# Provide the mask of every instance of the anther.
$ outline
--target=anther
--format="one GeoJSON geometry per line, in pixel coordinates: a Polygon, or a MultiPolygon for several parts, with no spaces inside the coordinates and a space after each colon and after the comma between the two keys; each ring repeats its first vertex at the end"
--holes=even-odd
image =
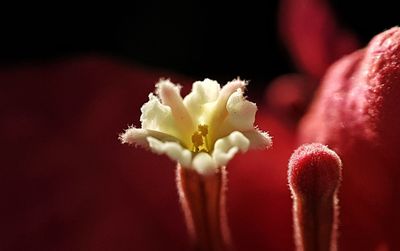
{"type": "Polygon", "coordinates": [[[208,144],[207,136],[208,134],[208,126],[206,125],[198,125],[198,129],[197,131],[193,133],[192,138],[193,148],[193,152],[198,152],[203,151],[207,152],[209,151],[208,144]]]}

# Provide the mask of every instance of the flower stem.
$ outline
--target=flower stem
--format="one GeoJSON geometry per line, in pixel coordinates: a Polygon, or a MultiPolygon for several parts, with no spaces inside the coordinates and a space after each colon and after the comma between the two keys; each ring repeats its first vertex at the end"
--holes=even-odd
{"type": "Polygon", "coordinates": [[[196,251],[225,251],[230,250],[230,237],[226,214],[225,205],[226,173],[225,167],[219,168],[217,172],[205,175],[199,173],[192,169],[181,167],[178,163],[177,168],[177,184],[181,203],[186,220],[187,227],[196,251]]]}
{"type": "Polygon", "coordinates": [[[308,199],[295,199],[294,206],[293,215],[295,223],[295,235],[297,239],[297,251],[337,251],[336,238],[337,214],[338,210],[335,201],[336,194],[320,200],[308,199]]]}

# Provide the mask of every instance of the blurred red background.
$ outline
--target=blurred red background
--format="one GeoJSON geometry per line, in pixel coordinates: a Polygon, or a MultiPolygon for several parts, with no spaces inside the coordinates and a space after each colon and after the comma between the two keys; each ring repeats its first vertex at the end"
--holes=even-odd
{"type": "MultiPolygon", "coordinates": [[[[281,74],[296,71],[278,31],[278,1],[270,1],[264,7],[243,3],[217,8],[210,1],[199,4],[179,2],[166,4],[157,2],[135,2],[129,14],[111,13],[89,15],[33,12],[26,16],[16,15],[4,16],[2,39],[4,43],[0,48],[0,133],[2,162],[0,166],[0,250],[188,250],[188,242],[182,215],[178,204],[174,178],[174,163],[163,157],[122,145],[118,141],[118,135],[130,124],[139,125],[140,108],[160,77],[169,77],[172,81],[187,85],[191,84],[193,79],[213,78],[223,83],[238,76],[250,80],[249,97],[261,105],[257,121],[261,129],[270,131],[275,141],[275,149],[265,153],[256,152],[236,157],[229,170],[228,213],[238,248],[256,250],[262,249],[285,250],[292,245],[290,197],[286,184],[286,162],[294,147],[293,124],[280,122],[266,115],[263,105],[264,90],[270,81],[281,74]]],[[[336,0],[331,5],[340,22],[353,32],[363,45],[375,34],[394,25],[394,8],[382,5],[352,6],[336,0]],[[377,12],[385,13],[386,18],[377,20],[377,12]]]]}

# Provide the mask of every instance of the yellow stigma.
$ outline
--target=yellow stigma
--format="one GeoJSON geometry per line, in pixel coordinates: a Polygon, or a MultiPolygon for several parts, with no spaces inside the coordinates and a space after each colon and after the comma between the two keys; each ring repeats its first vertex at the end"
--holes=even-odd
{"type": "Polygon", "coordinates": [[[208,145],[207,134],[208,136],[208,126],[206,125],[198,125],[198,130],[193,133],[192,138],[193,148],[193,152],[209,152],[208,145]]]}

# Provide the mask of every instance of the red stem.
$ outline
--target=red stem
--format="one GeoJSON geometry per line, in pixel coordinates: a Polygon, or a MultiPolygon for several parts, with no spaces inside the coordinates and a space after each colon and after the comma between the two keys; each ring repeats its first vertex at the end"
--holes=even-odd
{"type": "Polygon", "coordinates": [[[186,223],[196,251],[225,251],[230,250],[230,239],[225,207],[226,172],[225,167],[218,169],[218,172],[206,175],[203,175],[192,169],[181,167],[178,163],[177,168],[177,184],[181,203],[186,220],[186,223]]]}
{"type": "Polygon", "coordinates": [[[293,209],[294,225],[297,249],[299,251],[336,251],[337,249],[336,242],[337,222],[338,214],[336,193],[333,195],[318,199],[307,197],[297,198],[294,195],[294,207],[293,209]]]}

